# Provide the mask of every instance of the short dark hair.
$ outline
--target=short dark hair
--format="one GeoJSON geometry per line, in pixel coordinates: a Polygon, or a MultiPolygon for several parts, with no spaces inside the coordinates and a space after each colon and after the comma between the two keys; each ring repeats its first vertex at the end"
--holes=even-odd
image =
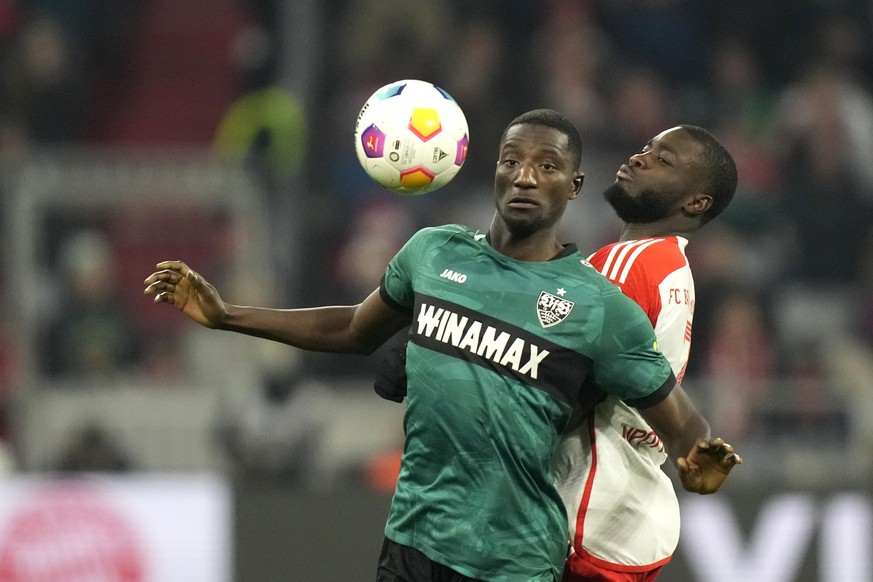
{"type": "Polygon", "coordinates": [[[702,215],[701,224],[709,222],[724,211],[730,203],[735,193],[738,182],[738,175],[736,165],[732,156],[713,134],[703,128],[693,125],[679,125],[699,143],[703,146],[703,155],[702,164],[707,172],[709,193],[712,197],[713,204],[708,211],[702,215]]]}
{"type": "Polygon", "coordinates": [[[501,144],[505,138],[507,131],[514,126],[522,124],[533,124],[547,126],[555,129],[566,135],[568,140],[569,152],[575,165],[574,169],[578,170],[581,164],[581,159],[582,143],[581,136],[575,125],[562,114],[555,110],[551,109],[535,109],[522,114],[511,121],[506,127],[501,138],[501,144]]]}

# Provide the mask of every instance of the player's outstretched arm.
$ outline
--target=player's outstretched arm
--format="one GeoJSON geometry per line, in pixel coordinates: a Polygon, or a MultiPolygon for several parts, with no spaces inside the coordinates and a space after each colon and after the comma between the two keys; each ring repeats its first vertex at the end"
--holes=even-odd
{"type": "Polygon", "coordinates": [[[380,346],[398,331],[410,323],[410,316],[388,306],[381,298],[377,289],[360,304],[349,306],[334,306],[300,309],[276,309],[235,305],[223,301],[214,286],[180,260],[158,263],[156,272],[145,279],[145,294],[154,296],[154,302],[171,304],[195,321],[210,328],[236,332],[280,342],[303,349],[314,351],[369,354],[380,346]]]}

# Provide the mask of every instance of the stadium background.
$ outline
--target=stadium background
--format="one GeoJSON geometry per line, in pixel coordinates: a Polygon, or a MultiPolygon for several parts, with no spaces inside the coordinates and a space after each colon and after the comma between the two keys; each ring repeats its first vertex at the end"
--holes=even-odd
{"type": "Polygon", "coordinates": [[[566,238],[591,251],[618,236],[618,224],[599,194],[621,163],[660,130],[682,122],[707,126],[729,146],[740,167],[740,189],[728,213],[705,228],[689,247],[699,300],[686,388],[746,460],[722,492],[709,498],[682,497],[685,534],[664,582],[873,581],[873,310],[873,3],[860,0],[699,2],[694,0],[485,0],[472,4],[455,0],[211,0],[0,0],[0,413],[4,480],[0,481],[0,573],[13,580],[70,580],[74,573],[128,571],[105,579],[154,581],[371,580],[401,432],[402,407],[377,399],[369,386],[378,355],[370,358],[304,354],[280,346],[201,330],[141,296],[143,279],[160,259],[185,258],[235,302],[296,306],[355,301],[375,287],[385,262],[416,227],[454,221],[485,227],[490,216],[491,157],[505,122],[526,109],[548,105],[568,113],[583,132],[585,187],[565,219],[566,238]],[[448,89],[465,110],[472,133],[469,160],[452,185],[425,197],[403,198],[377,189],[357,166],[351,140],[357,109],[378,86],[402,78],[425,78],[448,89]],[[132,531],[128,545],[99,532],[132,531]]]}

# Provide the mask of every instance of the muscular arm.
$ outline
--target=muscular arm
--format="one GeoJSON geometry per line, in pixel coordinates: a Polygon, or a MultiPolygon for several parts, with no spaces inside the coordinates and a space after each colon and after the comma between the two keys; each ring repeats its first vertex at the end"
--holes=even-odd
{"type": "Polygon", "coordinates": [[[741,457],[735,453],[733,447],[719,438],[711,438],[709,424],[697,410],[681,386],[677,384],[668,396],[658,404],[649,408],[641,409],[640,413],[665,443],[668,454],[676,466],[683,486],[688,491],[704,494],[713,493],[719,489],[734,466],[743,462],[741,457]]]}
{"type": "Polygon", "coordinates": [[[336,306],[285,310],[227,305],[226,317],[218,328],[281,342],[303,349],[313,351],[370,354],[409,322],[408,317],[389,307],[381,298],[377,289],[361,303],[353,306],[336,306]]]}
{"type": "Polygon", "coordinates": [[[154,302],[171,304],[195,321],[209,328],[232,331],[279,342],[312,351],[369,354],[409,323],[409,317],[388,306],[381,298],[377,289],[358,305],[291,309],[275,309],[235,305],[224,302],[215,287],[181,261],[168,261],[157,264],[158,270],[145,280],[145,294],[154,295],[154,302]]]}
{"type": "Polygon", "coordinates": [[[698,438],[710,438],[710,428],[708,423],[698,411],[682,387],[678,383],[666,398],[658,404],[649,408],[638,410],[648,424],[652,427],[666,445],[668,454],[675,465],[680,454],[690,450],[698,438]]]}

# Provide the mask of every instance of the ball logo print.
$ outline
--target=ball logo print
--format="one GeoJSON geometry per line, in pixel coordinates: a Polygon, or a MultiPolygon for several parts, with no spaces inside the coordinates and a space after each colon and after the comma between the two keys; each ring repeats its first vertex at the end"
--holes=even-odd
{"type": "Polygon", "coordinates": [[[416,195],[434,191],[446,185],[455,177],[465,161],[469,142],[468,126],[462,109],[446,91],[428,82],[413,79],[393,82],[378,89],[365,103],[358,116],[355,131],[355,147],[358,160],[367,174],[380,185],[399,194],[416,195]]]}
{"type": "Polygon", "coordinates": [[[146,550],[142,545],[131,522],[97,491],[83,487],[69,486],[61,488],[48,488],[37,493],[31,502],[20,508],[12,515],[0,541],[0,579],[4,582],[23,582],[77,580],[111,580],[115,582],[143,582],[148,578],[145,572],[146,550]]]}

